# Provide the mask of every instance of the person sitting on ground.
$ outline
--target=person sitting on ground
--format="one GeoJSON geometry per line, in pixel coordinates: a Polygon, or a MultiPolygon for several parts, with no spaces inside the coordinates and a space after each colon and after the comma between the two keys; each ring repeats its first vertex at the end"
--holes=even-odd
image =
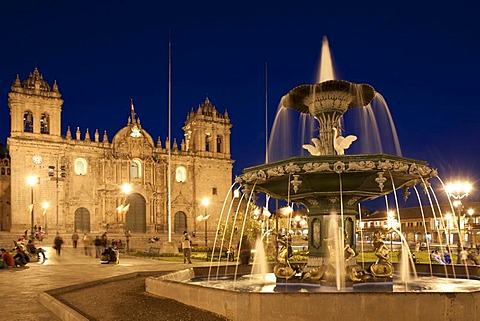
{"type": "Polygon", "coordinates": [[[44,249],[40,248],[36,248],[35,244],[34,244],[33,240],[29,240],[26,247],[28,252],[28,253],[32,254],[37,255],[37,258],[40,259],[40,255],[42,255],[44,260],[46,260],[47,259],[45,253],[46,252],[44,249]]]}
{"type": "Polygon", "coordinates": [[[20,247],[15,247],[16,253],[13,257],[14,261],[15,259],[15,264],[17,267],[21,267],[26,265],[30,260],[28,256],[20,247]]]}
{"type": "Polygon", "coordinates": [[[101,262],[102,264],[115,263],[117,264],[118,262],[118,251],[117,251],[110,247],[108,247],[102,252],[101,257],[101,262]]]}
{"type": "Polygon", "coordinates": [[[0,250],[2,258],[3,263],[5,268],[12,267],[16,266],[15,265],[15,261],[11,254],[6,249],[2,248],[0,250]]]}
{"type": "Polygon", "coordinates": [[[451,264],[452,262],[450,254],[449,255],[448,251],[445,251],[444,256],[444,260],[446,264],[451,264]]]}
{"type": "Polygon", "coordinates": [[[445,264],[442,258],[438,253],[438,251],[433,251],[433,249],[430,255],[430,258],[433,264],[434,263],[445,264]]]}
{"type": "Polygon", "coordinates": [[[457,260],[457,264],[459,264],[466,265],[468,260],[468,253],[466,249],[467,248],[462,248],[458,254],[457,260]]]}

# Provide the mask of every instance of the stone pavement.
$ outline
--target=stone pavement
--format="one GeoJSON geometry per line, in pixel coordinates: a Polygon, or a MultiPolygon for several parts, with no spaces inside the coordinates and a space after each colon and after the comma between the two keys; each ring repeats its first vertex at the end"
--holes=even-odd
{"type": "Polygon", "coordinates": [[[187,266],[182,263],[171,262],[128,256],[120,254],[120,261],[119,265],[107,264],[101,264],[98,258],[85,256],[81,247],[74,249],[70,247],[62,248],[62,255],[58,257],[52,247],[43,247],[47,252],[47,261],[29,263],[26,267],[10,269],[0,269],[0,312],[9,320],[38,320],[42,321],[59,320],[56,316],[37,301],[37,296],[44,291],[122,275],[135,272],[148,271],[167,271],[180,269],[187,266]]]}

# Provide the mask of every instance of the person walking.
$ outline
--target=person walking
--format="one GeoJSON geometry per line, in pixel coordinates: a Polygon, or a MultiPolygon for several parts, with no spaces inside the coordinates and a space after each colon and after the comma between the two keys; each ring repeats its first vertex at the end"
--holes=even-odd
{"type": "Polygon", "coordinates": [[[128,229],[125,233],[126,241],[126,253],[129,254],[130,254],[130,245],[129,247],[130,237],[132,236],[129,230],[128,229]]]}
{"type": "Polygon", "coordinates": [[[90,236],[86,233],[84,233],[83,240],[84,250],[84,254],[88,256],[92,256],[92,241],[90,236]]]}
{"type": "Polygon", "coordinates": [[[187,231],[184,231],[184,234],[181,240],[181,244],[182,248],[184,263],[188,263],[187,262],[191,264],[191,243],[190,238],[187,231]]]}
{"type": "Polygon", "coordinates": [[[79,237],[76,231],[75,231],[72,236],[72,240],[73,248],[76,249],[78,244],[79,237]]]}
{"type": "Polygon", "coordinates": [[[95,252],[95,256],[96,258],[100,258],[101,256],[102,251],[103,253],[102,246],[102,239],[101,241],[100,236],[97,235],[94,240],[95,252]]]}
{"type": "Polygon", "coordinates": [[[57,232],[56,236],[54,240],[54,248],[56,251],[57,255],[61,255],[61,248],[64,242],[63,239],[58,232],[57,232]]]}

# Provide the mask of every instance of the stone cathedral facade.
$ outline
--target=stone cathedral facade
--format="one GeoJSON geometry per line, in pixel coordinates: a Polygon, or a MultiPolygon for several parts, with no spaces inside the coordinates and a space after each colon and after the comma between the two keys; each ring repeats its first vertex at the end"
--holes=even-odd
{"type": "Polygon", "coordinates": [[[65,135],[61,134],[63,101],[56,81],[51,87],[36,68],[28,78],[21,80],[19,76],[14,80],[8,98],[11,120],[11,131],[7,141],[9,159],[5,158],[10,175],[2,176],[2,196],[10,204],[1,207],[1,230],[19,233],[31,228],[33,210],[33,221],[51,233],[57,231],[61,233],[110,231],[120,233],[128,229],[133,233],[167,233],[169,220],[174,234],[186,229],[190,231],[203,231],[206,225],[197,223],[196,217],[208,211],[207,230],[215,230],[224,200],[231,186],[233,161],[230,154],[230,130],[232,126],[227,112],[220,114],[207,98],[196,110],[192,109],[187,115],[184,127],[184,136],[179,147],[175,139],[171,144],[168,139],[163,144],[158,138],[156,142],[141,125],[140,118],[134,113],[133,102],[127,124],[110,139],[105,132],[67,128],[65,135]],[[204,197],[210,201],[208,208],[201,204],[204,197]],[[121,190],[126,183],[132,191],[121,190]],[[33,183],[27,184],[28,177],[33,177],[33,183]],[[41,208],[45,201],[49,203],[48,208],[41,208]]]}

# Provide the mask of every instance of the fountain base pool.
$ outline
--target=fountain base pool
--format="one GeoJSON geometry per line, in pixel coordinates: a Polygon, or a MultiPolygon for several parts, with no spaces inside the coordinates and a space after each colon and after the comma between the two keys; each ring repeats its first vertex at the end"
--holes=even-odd
{"type": "MultiPolygon", "coordinates": [[[[266,278],[263,285],[243,291],[224,288],[227,281],[209,281],[209,286],[202,286],[192,281],[209,275],[209,267],[200,267],[182,270],[162,277],[151,277],[146,280],[146,291],[151,295],[170,298],[188,305],[213,312],[235,321],[276,320],[309,320],[320,317],[326,320],[402,320],[480,320],[480,281],[470,280],[434,279],[430,277],[409,284],[408,289],[401,283],[394,282],[393,291],[379,292],[374,290],[346,288],[338,291],[332,287],[318,287],[312,292],[313,286],[294,284],[288,285],[276,284],[274,279],[266,278]],[[282,287],[290,289],[297,287],[295,292],[279,291],[282,287]],[[221,287],[215,287],[215,283],[221,284],[221,287]],[[438,288],[439,280],[443,282],[438,288]]],[[[235,266],[215,267],[210,271],[210,275],[217,275],[217,268],[222,277],[233,274],[235,266]]],[[[248,276],[236,280],[236,287],[240,288],[240,283],[251,283],[248,276]]]]}

